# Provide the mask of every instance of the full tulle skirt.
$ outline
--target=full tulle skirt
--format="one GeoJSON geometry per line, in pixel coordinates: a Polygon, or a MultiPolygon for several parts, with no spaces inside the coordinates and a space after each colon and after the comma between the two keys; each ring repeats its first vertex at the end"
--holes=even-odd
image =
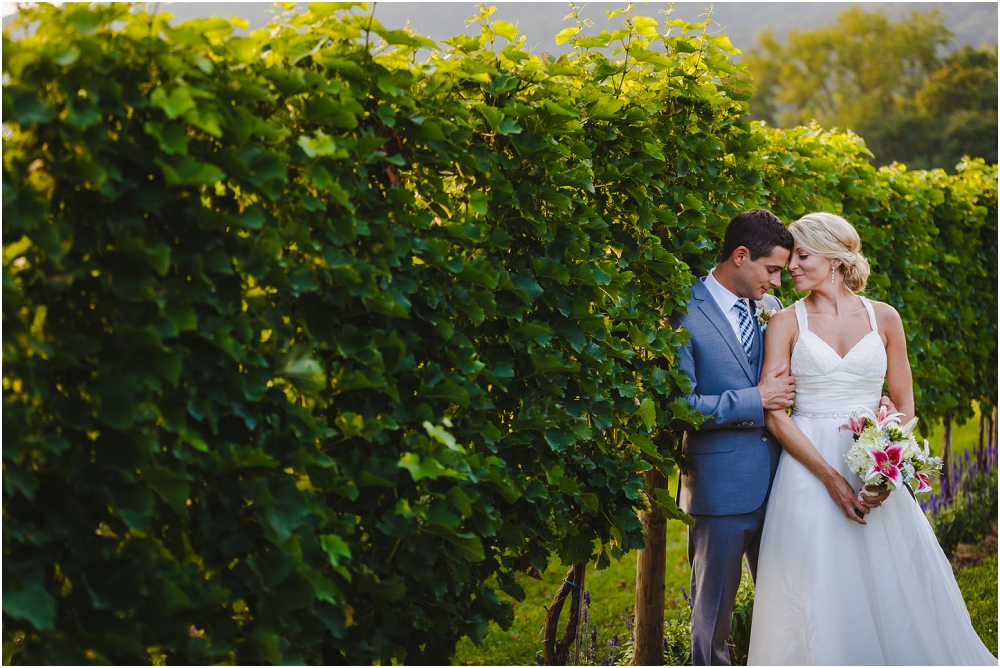
{"type": "MultiPolygon", "coordinates": [[[[904,489],[895,492],[866,518],[867,526],[849,521],[828,494],[822,483],[795,459],[783,451],[767,506],[760,552],[748,664],[755,665],[998,665],[977,635],[950,566],[922,509],[904,489]]],[[[862,481],[848,470],[844,457],[852,442],[850,432],[837,430],[845,419],[792,416],[819,452],[858,490],[862,481]]]]}

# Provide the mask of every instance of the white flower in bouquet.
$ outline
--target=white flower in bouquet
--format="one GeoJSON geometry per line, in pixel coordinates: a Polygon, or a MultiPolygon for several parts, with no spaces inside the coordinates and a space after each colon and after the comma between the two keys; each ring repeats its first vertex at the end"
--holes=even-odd
{"type": "Polygon", "coordinates": [[[871,457],[867,449],[856,439],[846,454],[846,459],[850,470],[858,475],[862,475],[870,467],[871,457]]]}
{"type": "Polygon", "coordinates": [[[909,460],[920,456],[921,450],[914,437],[911,435],[903,441],[904,449],[904,459],[909,460]]]}
{"type": "Polygon", "coordinates": [[[855,436],[856,442],[863,448],[867,450],[884,450],[889,440],[883,432],[873,425],[869,425],[860,433],[855,436]]]}

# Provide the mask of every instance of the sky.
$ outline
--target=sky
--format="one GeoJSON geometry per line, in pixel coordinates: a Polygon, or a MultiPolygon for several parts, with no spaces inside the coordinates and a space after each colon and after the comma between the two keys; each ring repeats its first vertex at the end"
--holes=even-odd
{"type": "MultiPolygon", "coordinates": [[[[713,2],[698,0],[692,2],[678,2],[673,16],[695,21],[709,3],[713,6],[713,17],[736,46],[744,50],[753,46],[760,30],[770,28],[780,40],[791,29],[812,29],[833,23],[838,13],[852,3],[868,11],[883,10],[895,18],[915,10],[926,11],[937,9],[945,15],[945,24],[955,35],[951,48],[997,43],[998,4],[994,2],[869,2],[847,3],[813,2],[713,2]]],[[[419,33],[439,41],[457,34],[478,30],[464,26],[466,17],[476,13],[476,1],[461,0],[454,2],[377,2],[374,15],[389,29],[398,29],[409,23],[419,33]]],[[[488,4],[498,6],[495,17],[513,23],[528,36],[528,48],[557,54],[570,49],[568,45],[556,46],[553,36],[565,26],[564,17],[569,11],[567,0],[546,2],[489,0],[488,4]]],[[[273,2],[215,2],[172,2],[146,3],[173,15],[177,21],[206,16],[238,16],[248,20],[252,29],[263,27],[272,17],[273,2]]],[[[578,4],[587,4],[582,16],[594,20],[596,31],[603,27],[605,11],[624,5],[626,1],[588,3],[584,0],[578,0],[578,4]]],[[[656,14],[666,3],[652,2],[640,10],[646,14],[656,14]]],[[[7,17],[16,10],[16,3],[4,2],[2,16],[7,17]]]]}

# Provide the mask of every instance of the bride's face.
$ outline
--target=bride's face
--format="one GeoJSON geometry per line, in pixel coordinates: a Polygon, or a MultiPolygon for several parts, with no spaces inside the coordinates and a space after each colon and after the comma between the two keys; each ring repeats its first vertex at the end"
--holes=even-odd
{"type": "Polygon", "coordinates": [[[794,284],[795,290],[801,292],[810,291],[820,286],[830,283],[830,278],[834,263],[830,260],[814,253],[803,246],[797,239],[796,244],[789,260],[788,269],[794,284]]]}

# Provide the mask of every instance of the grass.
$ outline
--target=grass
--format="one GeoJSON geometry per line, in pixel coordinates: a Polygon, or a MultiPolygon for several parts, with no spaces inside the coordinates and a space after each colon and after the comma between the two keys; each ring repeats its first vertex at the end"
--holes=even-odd
{"type": "MultiPolygon", "coordinates": [[[[525,589],[526,597],[523,604],[501,594],[502,599],[512,602],[515,608],[512,626],[506,633],[492,623],[483,644],[477,647],[467,637],[459,641],[455,661],[464,665],[536,665],[535,653],[542,650],[541,631],[548,606],[569,568],[554,559],[539,581],[522,574],[518,576],[518,583],[525,589]]],[[[602,650],[599,656],[607,655],[608,641],[613,634],[628,634],[621,616],[629,614],[635,603],[636,555],[634,551],[600,572],[589,566],[586,574],[585,587],[591,594],[590,618],[592,624],[598,624],[598,643],[602,650]]],[[[686,528],[681,522],[667,522],[667,564],[665,578],[668,614],[679,605],[675,600],[681,598],[681,587],[689,588],[690,572],[686,552],[686,528]]],[[[560,635],[563,630],[569,607],[568,599],[560,618],[560,635]]]]}
{"type": "MultiPolygon", "coordinates": [[[[519,603],[501,594],[514,605],[514,621],[507,633],[492,625],[482,645],[478,647],[465,637],[458,644],[455,662],[465,665],[532,665],[536,663],[535,654],[542,649],[541,631],[546,610],[569,567],[554,561],[538,581],[521,574],[517,579],[526,592],[525,602],[519,603]]],[[[598,657],[606,656],[608,639],[614,634],[628,634],[621,615],[628,615],[635,602],[636,552],[631,552],[602,572],[588,567],[585,584],[592,597],[590,613],[591,622],[597,624],[599,632],[598,643],[602,650],[598,657]]],[[[981,564],[961,571],[958,580],[969,608],[975,628],[993,653],[997,653],[997,558],[993,558],[981,564]]],[[[667,529],[666,607],[668,619],[677,607],[682,587],[688,589],[690,576],[686,553],[686,527],[679,522],[669,522],[667,529]]],[[[959,454],[978,443],[978,412],[974,418],[962,426],[953,427],[952,433],[954,453],[959,454]]],[[[940,451],[941,428],[938,424],[927,438],[940,451]]],[[[560,620],[560,633],[570,606],[567,601],[560,620]]],[[[675,475],[670,487],[677,485],[675,475]]]]}
{"type": "MultiPolygon", "coordinates": [[[[519,575],[518,583],[525,589],[526,597],[523,603],[514,602],[514,621],[509,631],[504,632],[492,624],[482,646],[477,647],[466,637],[457,646],[456,662],[465,665],[536,665],[535,654],[543,649],[541,633],[546,612],[544,606],[549,606],[569,567],[556,563],[544,572],[542,581],[519,575]]],[[[625,554],[622,560],[601,571],[588,568],[585,585],[592,598],[590,610],[591,623],[599,626],[598,642],[602,649],[601,656],[606,655],[607,642],[613,634],[628,634],[621,616],[629,614],[635,602],[635,582],[636,552],[625,554]]],[[[687,588],[691,573],[686,558],[686,533],[680,522],[671,522],[668,530],[666,592],[680,599],[680,586],[687,588]]],[[[567,600],[560,619],[560,634],[564,627],[569,605],[567,600]]]]}
{"type": "Polygon", "coordinates": [[[998,559],[996,554],[979,564],[961,570],[957,575],[957,580],[970,613],[974,627],[988,649],[996,656],[998,649],[998,559]]]}

